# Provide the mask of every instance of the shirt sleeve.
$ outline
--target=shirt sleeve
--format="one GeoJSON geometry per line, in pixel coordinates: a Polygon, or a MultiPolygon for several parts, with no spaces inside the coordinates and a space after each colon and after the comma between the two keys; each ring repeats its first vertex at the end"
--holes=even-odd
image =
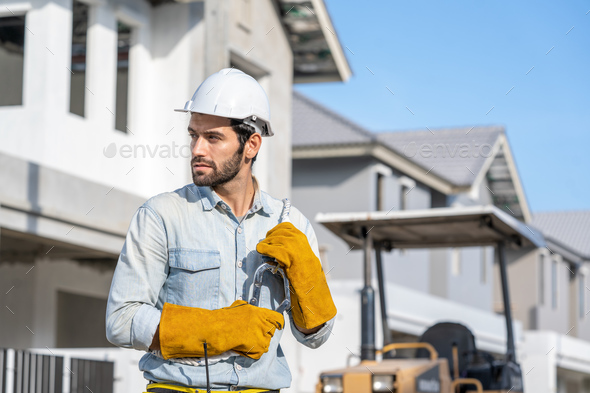
{"type": "Polygon", "coordinates": [[[317,332],[307,335],[299,331],[295,325],[291,316],[290,315],[290,320],[291,330],[293,335],[297,341],[306,346],[313,349],[317,348],[324,344],[332,333],[335,317],[325,323],[323,327],[318,330],[317,332]]]}
{"type": "Polygon", "coordinates": [[[106,333],[108,341],[117,346],[121,347],[147,351],[151,343],[160,319],[160,310],[156,308],[159,293],[165,282],[167,275],[167,238],[163,222],[156,212],[149,206],[143,204],[133,216],[114,274],[108,298],[106,316],[106,333]]]}
{"type": "MultiPolygon", "coordinates": [[[[332,333],[332,331],[336,316],[324,324],[324,326],[314,333],[307,335],[299,331],[295,325],[290,312],[289,314],[290,324],[293,335],[297,341],[306,346],[313,349],[317,348],[324,344],[332,333]]],[[[320,259],[319,247],[317,238],[310,222],[300,213],[301,217],[304,221],[303,230],[307,237],[310,245],[315,255],[320,259]]]]}

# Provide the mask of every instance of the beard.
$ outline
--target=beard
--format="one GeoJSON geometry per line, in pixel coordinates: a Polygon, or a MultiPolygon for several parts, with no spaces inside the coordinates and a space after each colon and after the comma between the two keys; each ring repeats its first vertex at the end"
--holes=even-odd
{"type": "Polygon", "coordinates": [[[238,148],[234,155],[222,163],[221,164],[221,169],[218,169],[217,165],[215,162],[196,157],[191,160],[191,167],[193,182],[196,186],[202,186],[215,187],[227,183],[236,177],[240,170],[243,156],[243,149],[238,148]],[[193,169],[193,165],[197,163],[202,163],[210,166],[212,174],[206,175],[199,175],[195,173],[195,169],[193,169]]]}

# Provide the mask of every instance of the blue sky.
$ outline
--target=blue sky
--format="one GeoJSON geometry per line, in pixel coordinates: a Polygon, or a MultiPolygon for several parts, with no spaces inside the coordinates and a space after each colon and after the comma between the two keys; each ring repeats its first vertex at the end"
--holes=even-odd
{"type": "Polygon", "coordinates": [[[590,1],[551,2],[547,1],[442,2],[438,1],[372,1],[325,0],[339,38],[353,71],[353,77],[346,83],[296,85],[297,90],[374,132],[476,125],[504,125],[507,134],[532,211],[590,209],[590,1]]]}

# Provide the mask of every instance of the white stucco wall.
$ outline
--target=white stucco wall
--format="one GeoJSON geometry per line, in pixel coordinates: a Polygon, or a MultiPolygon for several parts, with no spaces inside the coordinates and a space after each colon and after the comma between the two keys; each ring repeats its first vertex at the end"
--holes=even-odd
{"type": "MultiPolygon", "coordinates": [[[[114,268],[85,265],[66,259],[51,259],[44,257],[27,262],[18,260],[6,261],[0,265],[0,285],[5,294],[0,301],[2,304],[0,330],[0,346],[10,348],[43,348],[47,346],[51,348],[56,346],[57,307],[58,291],[63,291],[103,299],[106,303],[114,268]]],[[[84,331],[78,333],[84,335],[84,331]]]]}
{"type": "MultiPolygon", "coordinates": [[[[87,58],[85,118],[69,113],[71,18],[71,1],[51,1],[38,0],[27,3],[31,5],[26,15],[23,106],[0,107],[3,131],[0,135],[0,151],[55,169],[148,198],[157,193],[173,190],[191,182],[187,130],[188,116],[172,111],[184,105],[205,76],[207,57],[205,53],[206,33],[204,3],[172,3],[153,8],[144,1],[134,0],[97,2],[90,5],[87,58]],[[130,51],[128,134],[114,129],[117,36],[116,25],[118,18],[134,28],[133,45],[130,51]]],[[[263,187],[279,197],[290,196],[290,161],[292,53],[271,1],[259,0],[249,5],[256,8],[255,22],[247,33],[235,27],[237,16],[230,13],[226,47],[218,47],[218,51],[233,51],[258,64],[263,64],[269,76],[262,82],[269,95],[275,137],[266,140],[256,166],[256,172],[263,187]]],[[[0,4],[14,8],[20,3],[3,0],[0,4]]]]}

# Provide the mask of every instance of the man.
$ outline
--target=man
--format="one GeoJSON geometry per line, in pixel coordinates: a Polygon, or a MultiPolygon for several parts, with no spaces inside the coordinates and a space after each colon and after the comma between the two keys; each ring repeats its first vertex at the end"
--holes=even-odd
{"type": "Polygon", "coordinates": [[[309,222],[297,209],[291,208],[290,222],[281,222],[282,202],[261,191],[252,175],[252,168],[264,136],[272,136],[268,99],[262,87],[251,77],[236,69],[224,69],[206,79],[181,111],[191,113],[188,129],[191,140],[193,184],[149,199],[134,215],[115,271],[108,300],[106,322],[108,340],[118,346],[147,351],[138,364],[149,382],[147,392],[186,392],[190,388],[205,389],[209,379],[213,390],[272,391],[288,387],[291,381],[289,369],[279,343],[285,322],[282,314],[275,311],[284,298],[282,278],[266,273],[257,306],[248,303],[252,294],[254,272],[263,262],[262,255],[273,258],[284,270],[290,282],[292,308],[288,312],[293,334],[299,342],[313,349],[327,341],[336,312],[318,257],[317,239],[309,222]],[[204,363],[205,347],[207,343],[208,375],[204,363]]]}

